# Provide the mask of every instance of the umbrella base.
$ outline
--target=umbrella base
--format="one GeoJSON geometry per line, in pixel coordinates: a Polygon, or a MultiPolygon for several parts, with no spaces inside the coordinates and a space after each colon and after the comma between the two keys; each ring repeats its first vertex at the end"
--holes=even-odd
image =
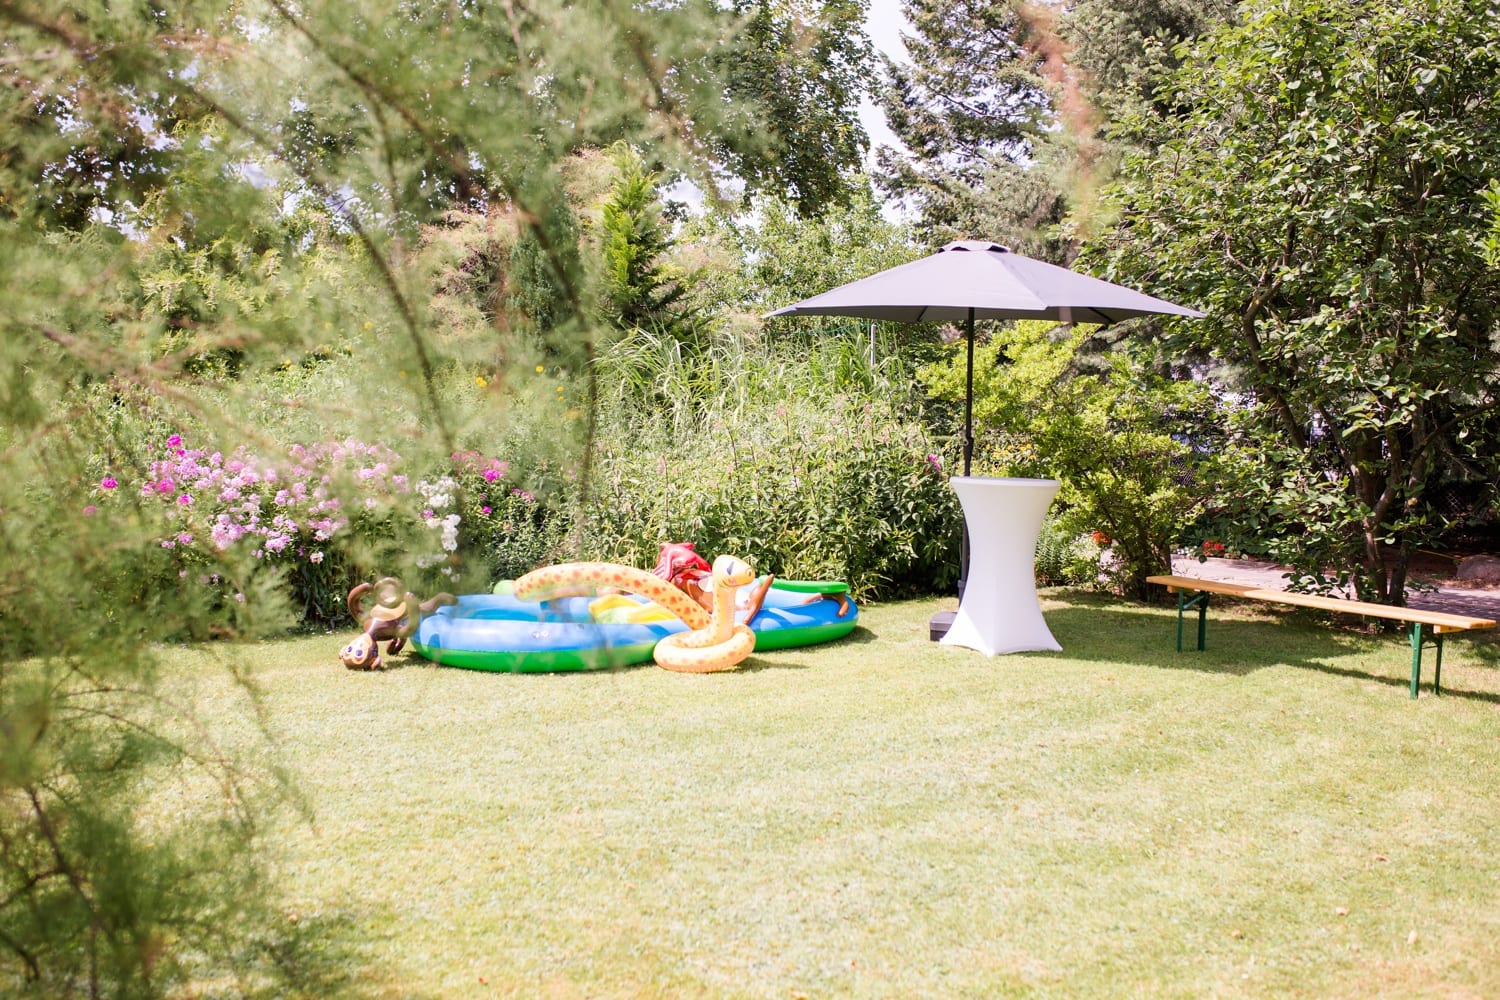
{"type": "Polygon", "coordinates": [[[929,620],[929,639],[934,642],[939,641],[951,628],[956,618],[957,611],[940,611],[931,616],[929,620]]]}

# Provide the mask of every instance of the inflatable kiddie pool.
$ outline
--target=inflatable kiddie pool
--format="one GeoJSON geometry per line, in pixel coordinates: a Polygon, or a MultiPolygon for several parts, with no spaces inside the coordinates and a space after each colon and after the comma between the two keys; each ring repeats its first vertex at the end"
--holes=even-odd
{"type": "MultiPolygon", "coordinates": [[[[567,596],[545,601],[526,601],[504,592],[459,596],[455,605],[443,607],[423,618],[410,644],[419,654],[441,665],[478,670],[527,673],[596,670],[650,662],[657,643],[666,636],[689,630],[686,624],[675,616],[663,615],[656,620],[631,620],[654,617],[648,600],[628,593],[605,597],[567,596]]],[[[767,592],[759,612],[750,623],[757,652],[828,642],[846,636],[857,626],[858,611],[844,583],[776,580],[767,592]]]]}

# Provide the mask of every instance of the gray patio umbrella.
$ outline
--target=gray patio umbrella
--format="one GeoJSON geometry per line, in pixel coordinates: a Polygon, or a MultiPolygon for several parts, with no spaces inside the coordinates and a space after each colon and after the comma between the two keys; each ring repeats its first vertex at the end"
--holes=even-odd
{"type": "MultiPolygon", "coordinates": [[[[932,255],[841,286],[770,313],[767,317],[791,315],[830,315],[909,322],[966,322],[967,353],[962,475],[970,476],[973,447],[972,421],[974,326],[976,319],[1037,319],[1106,324],[1143,315],[1203,316],[1198,311],[1012,252],[1006,247],[985,241],[960,241],[946,245],[932,255]]],[[[961,543],[960,596],[964,591],[969,568],[969,539],[966,525],[961,543]]],[[[933,640],[946,632],[955,614],[941,611],[929,623],[933,640]]]]}
{"type": "Polygon", "coordinates": [[[1120,320],[1152,314],[1202,317],[1195,310],[1012,252],[1006,247],[985,241],[961,241],[948,244],[929,256],[838,287],[770,313],[767,317],[793,315],[832,315],[907,322],[965,322],[967,346],[966,392],[963,449],[963,475],[970,475],[973,444],[972,419],[974,325],[976,319],[1053,319],[1063,322],[1110,324],[1120,320]]]}

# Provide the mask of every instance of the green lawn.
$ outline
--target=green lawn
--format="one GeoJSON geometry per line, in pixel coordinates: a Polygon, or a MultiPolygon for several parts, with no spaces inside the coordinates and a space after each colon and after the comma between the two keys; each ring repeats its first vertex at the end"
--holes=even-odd
{"type": "MultiPolygon", "coordinates": [[[[1174,652],[1174,611],[1060,591],[1043,602],[1064,652],[989,658],[927,642],[928,601],[867,608],[862,631],[839,645],[756,656],[730,675],[678,675],[647,666],[606,673],[526,676],[445,670],[408,657],[383,674],[350,674],[335,659],[343,634],[255,646],[273,732],[315,819],[287,822],[279,837],[287,915],[313,937],[350,995],[417,997],[523,996],[890,997],[965,996],[1500,996],[1500,676],[1496,648],[1480,641],[1450,641],[1442,697],[1408,698],[1409,648],[1400,636],[1368,637],[1264,609],[1212,610],[1207,654],[1174,652]]],[[[191,669],[223,647],[174,652],[173,663],[191,669]]],[[[228,728],[240,703],[227,695],[208,704],[228,728]]]]}

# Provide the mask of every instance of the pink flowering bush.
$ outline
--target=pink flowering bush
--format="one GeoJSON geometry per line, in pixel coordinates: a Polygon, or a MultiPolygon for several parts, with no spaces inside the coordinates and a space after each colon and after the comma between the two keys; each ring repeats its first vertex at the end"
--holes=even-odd
{"type": "Polygon", "coordinates": [[[499,576],[513,576],[542,564],[556,547],[551,518],[533,496],[507,482],[508,463],[470,451],[453,454],[451,467],[431,475],[412,477],[401,456],[386,446],[350,440],[293,446],[279,460],[266,459],[242,447],[229,454],[191,446],[174,432],[136,478],[117,470],[100,478],[84,511],[91,516],[104,506],[134,499],[157,524],[157,541],[179,581],[217,590],[220,602],[244,603],[243,584],[227,567],[238,558],[250,558],[253,568],[279,571],[295,610],[306,625],[346,627],[350,624],[345,602],[350,587],[378,575],[398,575],[423,592],[458,588],[460,579],[484,590],[499,576]]]}
{"type": "Polygon", "coordinates": [[[542,504],[534,494],[507,481],[510,470],[508,463],[468,451],[453,454],[453,475],[459,487],[461,527],[461,546],[467,557],[482,563],[489,580],[512,579],[529,571],[564,559],[563,544],[568,521],[565,515],[542,504]]]}
{"type": "MultiPolygon", "coordinates": [[[[180,524],[188,545],[202,539],[220,552],[244,540],[258,558],[288,554],[314,556],[350,524],[350,517],[377,517],[390,511],[395,500],[412,492],[406,476],[395,471],[401,459],[380,445],[366,445],[352,440],[291,449],[288,461],[278,465],[257,458],[242,447],[229,456],[181,447],[178,435],[170,439],[179,443],[166,457],[151,463],[140,489],[143,496],[174,504],[178,510],[165,512],[168,519],[180,524]]],[[[173,548],[173,539],[165,539],[162,547],[173,548]]]]}
{"type": "MultiPolygon", "coordinates": [[[[231,555],[247,555],[261,564],[282,571],[296,609],[307,624],[348,625],[343,596],[362,575],[375,539],[395,539],[411,521],[412,487],[399,456],[386,447],[351,440],[293,447],[280,460],[268,460],[242,447],[229,454],[187,446],[180,435],[172,434],[134,488],[144,509],[160,521],[159,547],[173,553],[181,579],[221,591],[222,600],[243,600],[239,585],[222,576],[231,555]]],[[[98,483],[104,500],[124,490],[119,478],[111,474],[98,483]]]]}

